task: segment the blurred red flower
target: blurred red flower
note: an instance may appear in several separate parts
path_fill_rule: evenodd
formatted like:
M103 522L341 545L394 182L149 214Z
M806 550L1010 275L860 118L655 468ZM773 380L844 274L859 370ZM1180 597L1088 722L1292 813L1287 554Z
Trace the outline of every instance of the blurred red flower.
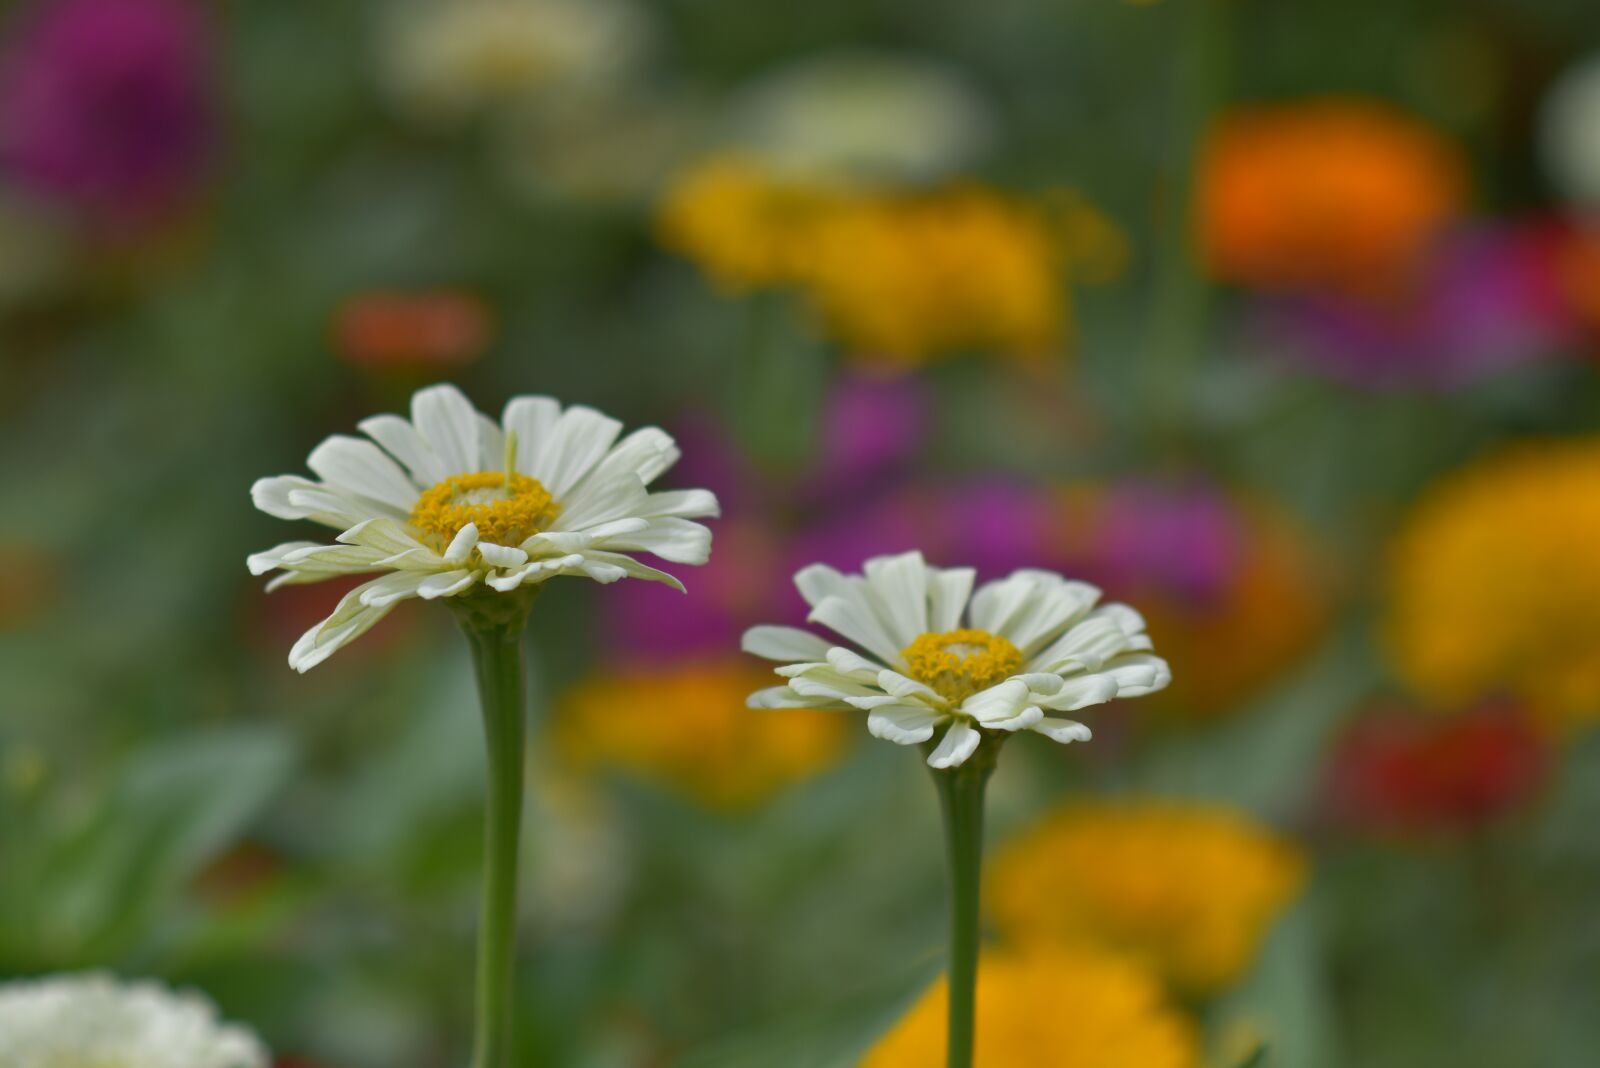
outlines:
M1491 705L1454 715L1431 715L1401 708L1384 708L1367 715L1353 725L1333 751L1325 793L1330 817L1342 825L1395 830L1456 830L1482 826L1530 799L1544 781L1549 765L1549 744L1522 712L1506 705Z
M472 294L449 289L410 293L374 292L352 298L340 308L333 325L333 347L351 364L374 369L420 369L456 366L472 362L488 347L494 331L492 315L485 301Z

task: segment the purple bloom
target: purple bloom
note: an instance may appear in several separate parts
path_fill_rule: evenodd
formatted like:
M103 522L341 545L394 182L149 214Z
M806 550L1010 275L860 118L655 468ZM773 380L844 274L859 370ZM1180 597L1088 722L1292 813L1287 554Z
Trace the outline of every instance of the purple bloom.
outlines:
M1268 307L1263 322L1267 343L1331 378L1370 388L1417 386L1445 388L1553 356L1574 339L1574 328L1563 299L1556 271L1555 232L1541 226L1521 225L1478 229L1453 235L1436 249L1410 295L1382 302L1322 292L1287 298Z
M914 376L886 376L847 372L830 389L821 414L823 430L816 467L807 481L811 488L805 496L836 505L843 496L863 493L904 473L929 435L932 421L931 402L926 384Z
M191 194L209 162L217 135L211 88L211 27L200 6L188 0L41 0L14 21L0 55L0 168L20 186L104 220L125 222L172 210Z
M1074 570L1114 592L1154 588L1196 606L1213 603L1225 596L1242 566L1243 538L1239 517L1227 498L1208 484L1196 482L1169 484L1133 481L1116 485L1097 494L1089 506L1091 518L1086 530L1075 533Z

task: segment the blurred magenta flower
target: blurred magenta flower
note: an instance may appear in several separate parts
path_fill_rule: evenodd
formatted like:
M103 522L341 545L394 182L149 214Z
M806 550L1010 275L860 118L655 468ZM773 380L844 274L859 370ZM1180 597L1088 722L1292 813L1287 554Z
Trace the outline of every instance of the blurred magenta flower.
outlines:
M1214 605L1225 596L1240 566L1244 537L1241 519L1229 501L1212 486L1198 482L1182 482L1169 485L1137 481L1118 484L1105 491L1098 505L1098 522L1086 531L1073 554L1083 553L1079 568L1110 589L1130 589L1142 584L1158 587L1168 596L1196 606Z
M1490 704L1456 715L1428 714L1413 709L1389 708L1373 711L1353 725L1336 748L1329 770L1324 799L1330 816L1339 823L1371 829L1407 831L1469 829L1489 822L1528 802L1544 783L1550 766L1550 743L1525 714L1511 706Z
M209 166L218 135L212 84L212 28L204 8L187 0L43 0L24 9L12 24L0 58L0 167L14 182L38 195L113 222L137 221L172 210L192 194Z
M1268 306L1263 329L1269 343L1322 375L1357 386L1372 388L1415 387L1448 388L1504 370L1552 358L1575 339L1576 327L1563 288L1561 269L1564 243L1557 227L1533 223L1486 226L1459 232L1441 241L1423 264L1409 293L1370 299L1322 290L1285 298Z

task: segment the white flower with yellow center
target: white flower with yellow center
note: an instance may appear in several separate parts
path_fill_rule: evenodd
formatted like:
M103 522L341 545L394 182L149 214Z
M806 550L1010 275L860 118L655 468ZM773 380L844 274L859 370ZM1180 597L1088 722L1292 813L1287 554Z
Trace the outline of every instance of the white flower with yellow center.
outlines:
M212 1003L195 994L177 994L154 982L121 983L105 975L75 975L0 983L0 1064L8 1068L267 1068L270 1056L256 1036L242 1027L222 1023Z
M1099 604L1099 589L1043 570L1022 570L973 590L973 569L929 567L918 552L868 560L861 575L845 575L825 565L811 565L794 576L796 586L812 608L808 621L824 625L857 646L860 652L794 627L758 626L745 633L744 650L785 664L775 670L788 683L756 692L749 700L752 708L805 707L863 710L871 734L904 745L927 743L944 730L927 761L934 768L954 768L973 754L986 733L1031 730L1063 743L1090 739L1087 726L1058 715L1123 697L1144 695L1163 688L1171 679L1167 664L1153 654L1142 616L1123 604Z
M549 397L523 396L509 401L499 424L479 412L451 385L424 388L413 397L412 418L378 415L358 424L370 440L341 435L328 438L309 454L308 465L321 482L289 475L262 479L251 490L257 508L283 519L307 519L341 531L334 544L294 540L248 558L252 574L282 571L268 586L314 582L349 574L378 574L346 595L333 613L297 641L288 658L292 668L305 672L366 631L401 601L522 592L557 575L579 575L606 583L633 576L683 588L676 578L626 555L637 550L674 563L701 564L709 558L711 533L693 519L717 515L716 497L702 489L651 492L646 488L680 456L673 439L659 428L644 428L619 439L622 424L586 406L563 407Z

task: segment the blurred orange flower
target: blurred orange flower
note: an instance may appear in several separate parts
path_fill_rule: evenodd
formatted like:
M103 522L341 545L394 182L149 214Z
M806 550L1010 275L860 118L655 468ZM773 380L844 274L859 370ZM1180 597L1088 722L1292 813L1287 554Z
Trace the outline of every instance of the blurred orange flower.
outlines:
M42 611L52 598L58 583L58 569L55 559L41 549L21 544L0 544L0 631L21 626Z
M1014 954L989 952L982 959L976 986L976 1063L1011 1068L1049 1065L1053 1068L1192 1068L1199 1063L1199 1045L1193 1024L1165 1001L1158 979L1133 961L1097 952ZM865 1057L860 1068L922 1068L945 1063L946 983L942 979L929 989Z
M1143 800L1131 802L1081 803L1062 807L999 852L991 866L987 891L988 906L1002 934L1015 945L1101 946L1138 955L1188 993L1212 993L1237 979L1253 961L1260 943L1279 913L1302 891L1307 863L1301 849L1238 811L1212 804Z
M1480 460L1444 478L1423 496L1395 538L1390 559L1386 639L1400 677L1421 697L1441 706L1462 706L1502 696L1524 705L1548 726L1569 730L1600 720L1600 447L1600 437L1523 443Z
M433 369L463 365L479 357L491 341L494 327L491 313L485 302L473 294L451 290L414 292L377 292L361 295L346 302L337 313L333 327L333 342L337 351L352 364L372 368L405 369Z
M752 712L745 706L748 694L768 684L769 676L742 663L704 663L653 669L616 671L584 681L567 692L557 705L555 743L574 765L590 769L612 766L669 787L714 808L737 810L757 805L787 785L816 774L839 758L845 742L844 722L832 714L805 709L768 709Z
M1329 285L1367 293L1386 293L1400 284L1429 242L1462 210L1466 187L1465 166L1454 146L1433 129L1382 104L1354 99L1329 99L1244 109L1227 115L1214 130L1200 162L1198 182L1200 240L1210 268L1219 278L1259 286Z

